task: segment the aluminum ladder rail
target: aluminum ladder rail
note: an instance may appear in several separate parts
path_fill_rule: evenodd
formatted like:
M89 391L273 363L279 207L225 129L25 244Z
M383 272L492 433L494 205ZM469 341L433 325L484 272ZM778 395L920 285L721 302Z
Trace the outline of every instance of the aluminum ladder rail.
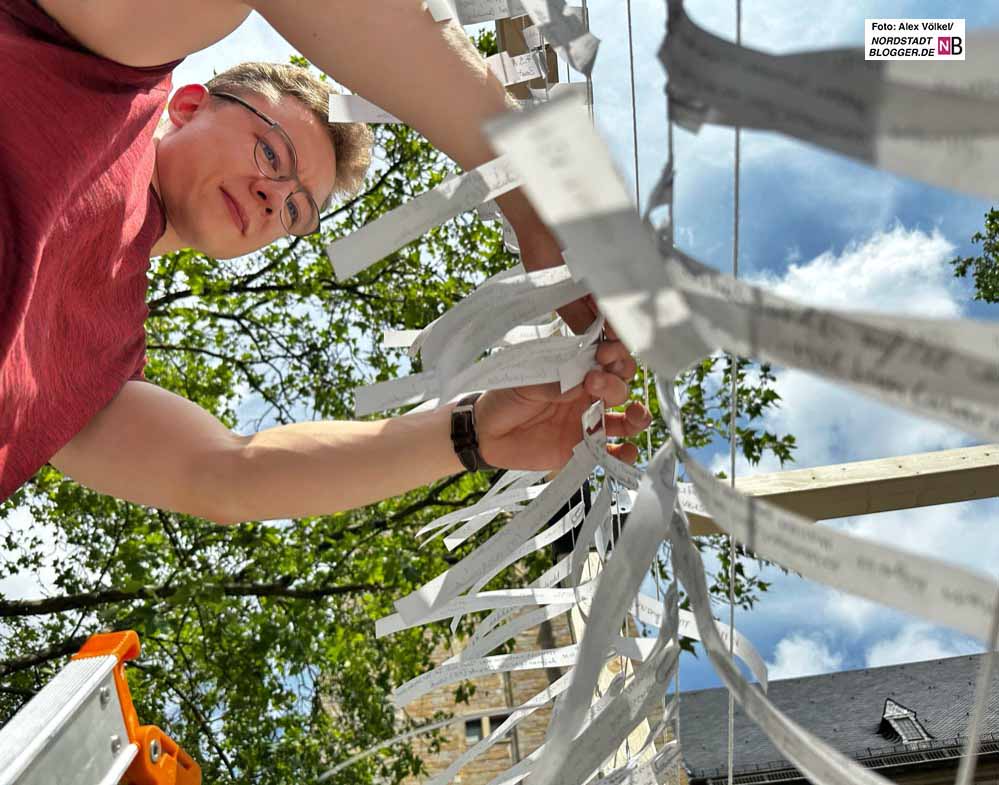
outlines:
M201 785L201 768L168 736L155 726L140 726L124 674L124 663L139 656L139 640L134 630L93 635L67 665L0 730L0 785L138 785Z

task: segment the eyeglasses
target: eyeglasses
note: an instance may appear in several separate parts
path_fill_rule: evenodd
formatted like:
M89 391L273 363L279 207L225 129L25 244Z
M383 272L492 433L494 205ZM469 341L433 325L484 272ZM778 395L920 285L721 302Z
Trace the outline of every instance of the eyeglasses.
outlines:
M285 230L291 235L302 236L314 233L319 228L320 212L314 199L304 187L297 175L297 155L293 144L281 125L238 96L223 92L213 92L211 95L237 103L256 115L270 126L268 131L256 141L254 159L260 173L268 179L281 182L294 181L299 187L287 196L280 210L280 219Z

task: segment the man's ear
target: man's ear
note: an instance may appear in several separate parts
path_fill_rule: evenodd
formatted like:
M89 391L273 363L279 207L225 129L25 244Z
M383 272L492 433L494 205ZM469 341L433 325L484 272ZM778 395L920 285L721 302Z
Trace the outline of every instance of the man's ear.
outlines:
M170 98L167 109L170 119L174 126L181 127L188 123L199 109L208 106L211 99L207 88L200 84L188 84L178 89Z

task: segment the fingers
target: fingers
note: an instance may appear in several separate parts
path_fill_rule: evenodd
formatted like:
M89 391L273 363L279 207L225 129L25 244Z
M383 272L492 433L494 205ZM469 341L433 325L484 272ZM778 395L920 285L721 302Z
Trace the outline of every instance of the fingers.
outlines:
M608 444L607 449L609 454L622 461L630 464L634 464L638 457L638 449L632 443L624 443L620 444Z
M628 399L630 390L627 383L617 375L600 370L590 370L584 378L583 387L586 392L593 397L602 399L606 405L612 407L624 404Z
M596 361L607 371L626 381L631 380L637 372L637 364L623 343L619 341L605 341L599 344L596 354Z
M584 389L591 395L602 399L610 407L622 405L627 401L629 393L628 382L633 379L637 371L637 364L621 341L604 341L597 346L596 360L602 367L589 372L584 380Z
M605 425L608 437L625 438L636 436L651 425L651 415L644 405L635 401L622 413L608 411L605 415Z

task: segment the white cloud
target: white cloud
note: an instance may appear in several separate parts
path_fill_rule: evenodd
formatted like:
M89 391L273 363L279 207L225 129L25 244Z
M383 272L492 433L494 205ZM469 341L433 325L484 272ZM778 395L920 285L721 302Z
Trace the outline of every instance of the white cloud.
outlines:
M902 628L895 636L881 640L869 647L866 654L866 663L869 668L911 662L938 659L981 652L981 647L971 640L933 628L929 625L921 623L913 623Z
M817 306L938 317L961 317L963 292L953 282L948 262L955 247L938 232L929 233L897 226L887 231L876 233L838 253L826 252L806 262L790 265L784 275L757 277L757 282L786 297ZM788 369L777 371L777 390L783 400L778 410L766 418L767 427L795 435L798 445L794 466L805 467L955 447L967 441L967 436L951 427L904 412L798 370ZM778 471L778 467L771 461L752 470L756 472ZM740 475L751 470L745 463L739 467Z
M776 647L774 661L767 663L770 679L780 679L819 674L840 670L843 666L843 655L830 650L826 642L817 636L809 636L802 633L794 633L778 642Z
M777 293L812 305L853 310L875 310L882 312L952 318L960 315L962 290L955 284L948 260L954 256L955 246L938 231L930 233L897 225L890 230L874 234L864 241L850 245L838 255L829 251L803 264L791 264L781 277L768 276L760 279Z
M836 622L837 626L844 627L853 635L861 635L877 620L879 624L884 624L886 615L892 613L883 606L855 596L827 588L824 593L823 610L823 616L828 620Z

